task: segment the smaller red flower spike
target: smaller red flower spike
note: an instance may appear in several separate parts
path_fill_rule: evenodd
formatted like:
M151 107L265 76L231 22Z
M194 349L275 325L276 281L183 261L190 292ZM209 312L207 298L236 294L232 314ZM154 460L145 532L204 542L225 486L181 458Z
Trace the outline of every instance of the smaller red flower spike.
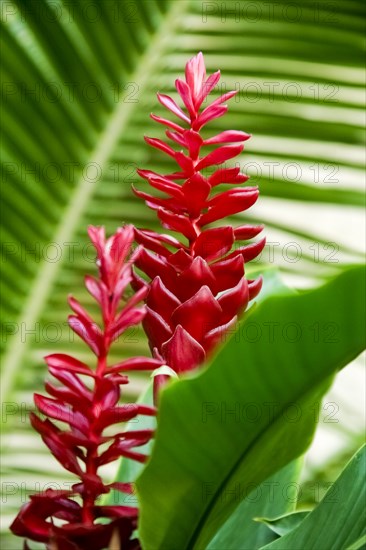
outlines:
M134 235L133 226L125 226L107 240L103 227L89 227L89 235L97 253L97 264L99 268L99 278L85 277L86 287L98 304L103 320L103 327L99 326L75 298L69 297L69 303L74 313L69 319L70 326L90 348L97 358L97 365L95 370L70 355L53 353L45 358L49 372L58 383L46 382L46 389L50 397L35 394L34 398L37 409L46 418L42 419L36 414L31 413L31 422L58 462L79 479L68 492L47 490L45 493L31 496L30 501L23 506L11 527L13 534L46 543L47 549L68 550L101 550L108 547L112 536L118 535L122 547L131 550L139 548L138 542L130 538L137 524L137 509L129 506L107 506L97 505L97 498L113 489L129 494L132 490L131 484L115 483L105 485L99 473L100 467L123 456L142 462L146 461L146 456L134 449L148 442L153 435L152 430L142 430L124 431L120 426L112 432L111 427L142 415L155 415L155 408L138 404L119 404L122 386L128 383L126 372L130 370L152 370L162 365L161 360L142 357L137 357L109 366L107 362L108 354L113 341L127 328L140 322L145 314L145 306L138 305L145 296L148 289L143 288L130 298L125 298L126 289L132 279L131 263L139 256L139 250L130 256ZM99 523L99 518L105 518L107 522ZM58 520L63 520L64 524L60 525Z
M236 242L250 240L262 231L263 226L244 225L234 228L230 225L212 228L208 227L226 217L247 210L256 202L259 192L257 187L237 187L248 180L248 176L241 173L239 167L220 166L240 154L244 148L244 142L251 136L241 131L227 130L208 138L202 136L199 131L209 122L225 114L227 110L225 102L235 95L235 91L227 92L202 109L202 104L221 78L219 71L207 77L203 56L201 52L186 63L185 80L177 79L175 85L184 105L182 109L170 96L158 94L158 101L177 118L178 122L152 115L155 121L168 127L166 134L169 140L180 147L178 151L163 140L145 137L148 144L174 159L178 166L177 171L166 176L149 170L138 170L138 174L147 181L152 188L160 192L159 196L133 189L136 195L144 200L149 207L155 210L163 227L182 235L180 239L146 230L136 230L136 240L145 247L136 262L137 266L153 280L146 300L147 312L143 322L154 355L177 372L190 370L203 362L247 305L260 291L262 280L247 280L244 276L245 264L258 256L265 245L265 239L238 247ZM227 183L232 187L226 191L215 192L216 187ZM135 286L143 288L145 283L135 275ZM204 169L217 167L209 176L204 174ZM206 152L202 150L219 144L216 149ZM155 377L156 387L164 378Z

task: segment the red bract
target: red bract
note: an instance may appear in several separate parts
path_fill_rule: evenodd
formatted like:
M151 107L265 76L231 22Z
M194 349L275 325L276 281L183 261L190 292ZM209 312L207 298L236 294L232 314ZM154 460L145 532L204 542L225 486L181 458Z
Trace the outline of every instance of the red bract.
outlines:
M247 280L244 276L245 264L259 255L265 245L265 239L238 247L236 242L250 240L262 231L263 226L242 225L236 228L227 225L211 228L207 226L228 216L247 210L257 201L258 187L237 187L249 178L236 167L219 167L206 176L204 170L228 162L243 151L244 143L250 136L242 131L228 130L206 139L200 135L201 128L214 119L222 116L227 110L226 101L237 93L229 91L202 109L202 104L219 81L219 71L207 78L203 56L199 53L186 64L185 81L176 79L176 88L185 106L185 111L172 98L158 93L158 101L181 121L175 122L153 115L154 120L168 127L166 134L170 141L179 146L180 151L157 138L145 138L148 144L173 158L178 166L177 172L164 176L148 170L138 170L139 175L149 183L151 187L163 193L158 196L134 189L135 194L146 201L147 205L156 211L163 227L183 235L183 240L145 230L136 230L136 240L145 247L135 264L153 280L147 299L147 313L143 322L154 356L161 359L177 372L187 371L202 363L227 330L236 322L238 315L260 291L262 280ZM231 189L215 193L214 187L230 183ZM143 281L136 276L135 286L143 288ZM205 153L207 146L220 145L215 149ZM164 380L156 378L156 384Z
M35 405L44 418L31 414L32 425L41 435L44 442L63 467L79 478L70 491L47 491L43 494L32 496L30 502L23 506L11 527L14 534L36 541L45 542L48 549L67 550L101 550L108 546L112 535L117 537L124 549L138 549L138 542L129 539L137 523L137 509L129 506L102 506L97 504L97 498L113 489L131 494L132 488L130 484L117 483L105 485L98 472L100 467L123 456L144 462L147 457L134 449L148 441L153 435L151 430L123 431L120 426L114 432L110 429L113 425L128 421L141 415L155 415L154 407L136 404L119 404L122 385L129 383L125 371L136 369L152 370L163 364L157 359L138 357L109 366L106 361L112 342L127 328L140 322L145 314L145 307L137 304L146 296L146 288L142 289L129 299L125 300L126 290L132 278L131 263L138 256L139 250L127 261L134 238L133 226L125 226L107 240L103 228L89 227L89 235L96 249L99 278L86 277L86 288L98 303L104 324L99 326L75 298L69 297L69 303L75 314L69 317L69 325L84 341L97 357L96 370L67 354L52 354L45 358L50 373L59 383L46 382L46 389L51 397L35 394ZM98 518L106 518L107 522L97 523Z
M229 225L209 227L226 217L249 209L258 199L257 187L237 187L249 178L236 167L219 166L240 154L249 135L237 130L224 131L207 139L199 132L208 122L222 116L227 110L225 102L237 92L227 92L207 106L201 106L220 79L219 71L207 78L202 53L187 62L185 80L176 80L176 88L184 104L183 110L170 96L158 94L159 102L178 118L178 123L153 115L155 121L168 127L167 136L180 150L157 138L144 138L151 146L173 158L178 166L177 171L165 176L148 170L139 170L139 174L161 195L157 196L133 189L157 214L164 227L180 234L180 238L125 226L107 240L103 227L89 227L89 235L97 252L98 278L86 276L85 286L99 306L102 322L101 327L73 296L68 299L73 313L69 318L70 326L96 356L96 369L70 355L57 353L45 357L49 372L57 383L46 382L47 396L35 394L35 405L44 418L31 413L31 422L58 461L79 479L69 491L48 491L31 497L30 502L23 506L11 527L14 534L47 544L48 550L100 550L117 545L127 550L138 550L139 542L130 539L137 524L137 509L126 506L104 506L97 503L98 498L114 489L129 494L132 490L131 484L118 482L106 485L100 475L100 467L123 456L143 463L147 457L137 449L153 436L152 430L143 429L128 431L116 426L142 415L155 415L155 408L140 404L120 404L121 387L129 382L125 372L137 370L153 370L166 364L177 373L189 371L203 362L260 290L262 281L245 279L245 264L258 256L264 246L264 240L237 247L238 242L250 240L262 231L262 226L242 225L235 228ZM135 357L109 366L108 356L112 343L129 327L142 321L155 358ZM166 381L168 369L154 377L155 391ZM132 262L152 279L149 285L132 270ZM131 282L137 292L127 300L125 291ZM130 254L134 237L141 246L134 254ZM216 192L215 187L230 183L230 190ZM146 306L138 305L146 299ZM206 170L215 167L209 175Z

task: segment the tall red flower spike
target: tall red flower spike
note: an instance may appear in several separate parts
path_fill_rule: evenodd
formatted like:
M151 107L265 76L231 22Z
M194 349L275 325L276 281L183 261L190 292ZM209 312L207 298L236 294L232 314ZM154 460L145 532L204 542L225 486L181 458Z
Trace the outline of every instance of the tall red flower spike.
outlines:
M99 327L76 299L70 296L69 303L75 314L69 317L69 325L84 341L96 356L97 365L95 370L70 355L53 353L45 358L50 374L59 382L58 386L47 381L46 388L51 397L35 394L35 405L45 419L31 413L31 422L53 454L65 469L73 473L79 480L70 490L60 491L48 490L44 493L32 496L30 502L23 506L10 528L14 534L36 541L45 542L48 549L67 550L100 550L108 547L112 535L117 534L123 548L138 549L138 541L129 539L137 524L137 509L129 506L104 506L97 503L97 498L113 489L128 493L132 491L131 485L123 483L104 484L98 472L100 467L123 456L144 462L147 456L133 449L147 442L153 435L151 430L124 431L120 424L140 415L155 415L155 408L138 404L119 404L121 387L129 382L125 371L136 370L150 370L160 366L162 361L144 357L136 357L108 367L107 358L111 345L127 328L140 322L145 314L145 306L137 306L146 294L146 289L141 289L120 308L127 287L131 281L131 262L135 260L139 251L126 263L134 238L133 226L127 226L119 230L106 241L104 228L89 227L89 236L97 251L98 279L88 276L85 280L86 288L97 302L102 314L103 328ZM68 427L61 429L53 420ZM116 423L119 427L113 432L110 428ZM99 518L105 518L108 522L98 523Z
M224 103L235 95L235 91L227 92L203 109L201 105L220 80L220 70L206 78L203 54L199 53L186 64L185 81L177 78L175 85L187 111L182 110L171 97L158 93L158 101L180 120L179 124L152 114L155 121L168 127L167 137L181 148L178 152L166 142L156 138L145 137L146 142L174 159L178 166L178 171L165 176L148 170L138 170L138 174L149 182L151 187L164 193L165 197L151 195L134 188L135 194L146 201L147 205L156 211L163 227L181 234L184 240L146 230L136 230L136 240L145 247L135 264L153 280L147 299L147 313L143 322L154 355L178 373L192 369L203 362L227 329L236 322L238 314L246 308L249 301L255 297L261 289L262 279L248 280L244 277L245 264L259 255L265 244L265 239L239 247L234 246L237 241L246 241L258 235L264 226L242 225L234 229L231 225L208 227L213 223L249 208L257 201L258 187L236 187L249 179L236 167L219 167L208 176L203 173L205 169L225 163L243 152L243 143L251 136L241 131L229 130L204 140L199 131L209 122L225 114L228 108ZM214 193L214 188L222 184L235 185L226 191ZM204 154L203 149L214 144L220 146ZM136 277L135 285L143 287L143 281ZM156 377L157 385L165 379Z

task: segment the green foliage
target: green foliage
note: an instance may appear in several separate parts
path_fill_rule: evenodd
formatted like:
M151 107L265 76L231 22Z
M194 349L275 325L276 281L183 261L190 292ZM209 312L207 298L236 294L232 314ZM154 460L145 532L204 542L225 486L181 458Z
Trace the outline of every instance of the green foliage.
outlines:
M355 542L349 546L348 546L346 550L361 550L366 548L366 535L364 535L361 537Z
M261 517L263 518L254 518L258 521L263 523L269 527L272 531L278 535L283 536L297 527L310 512L302 510L297 510L297 511L277 517L275 517L272 519Z
M323 287L298 295L277 295L270 297L248 314L228 343L221 350L204 372L191 378L171 383L161 397L156 442L149 463L137 481L141 510L139 533L146 550L171 547L203 549L239 503L238 499L303 452L310 442L316 423L316 410L332 375L360 353L365 347L365 325L362 321L365 287L365 273L363 268L353 268ZM280 338L283 328L296 324L298 337L291 341ZM322 332L331 318L338 332L330 338ZM322 327L320 339L314 335L313 327L316 322ZM279 331L274 337L269 327L278 327Z
M353 548L361 548L365 541L366 528L365 523L365 511L366 489L365 483L366 461L366 448L364 445L352 459L340 476L330 488L321 502L296 528L276 541L264 547L267 550L293 550L299 548L314 549L321 548L325 550L341 550Z
M288 513L294 510L296 503L296 489L303 461L299 459L292 462L258 486L239 504L233 513L207 546L207 550L237 550L243 547L255 550L260 548L276 538L275 532L270 530L267 526L253 521L258 514L268 514L272 515Z

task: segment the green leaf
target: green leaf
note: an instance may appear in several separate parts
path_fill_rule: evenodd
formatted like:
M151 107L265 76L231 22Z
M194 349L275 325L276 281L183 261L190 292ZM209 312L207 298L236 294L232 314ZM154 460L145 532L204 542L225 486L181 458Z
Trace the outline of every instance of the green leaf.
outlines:
M283 536L291 531L301 523L309 513L309 511L300 510L294 512L271 519L263 517L258 517L254 519L257 521L263 523L269 527L272 531L278 535Z
M366 535L363 536L358 539L358 540L349 546L348 546L346 550L358 550L366 548Z
M276 538L275 533L266 527L253 521L258 514L283 514L295 509L296 501L296 486L301 470L302 458L292 462L258 486L239 504L234 512L207 546L207 550L236 550L247 549L256 550ZM292 495L290 489L294 490Z
M286 535L264 547L267 550L293 550L297 548L333 550L343 550L350 545L359 548L358 544L365 544L365 509L366 489L365 482L366 460L366 446L363 446L356 454L344 469L340 476L332 485L320 503L303 521L298 527Z
M305 450L312 438L317 408L331 376L360 353L365 346L365 329L363 313L365 273L363 267L351 269L324 286L300 295L274 296L253 308L236 333L204 372L184 380L172 382L162 394L156 439L151 458L137 482L141 503L139 532L145 550L160 548L200 549L205 547L238 504L233 488L238 487L241 495L259 484ZM298 337L291 332L285 337L284 327L296 326ZM331 321L335 330L331 338L326 329Z

